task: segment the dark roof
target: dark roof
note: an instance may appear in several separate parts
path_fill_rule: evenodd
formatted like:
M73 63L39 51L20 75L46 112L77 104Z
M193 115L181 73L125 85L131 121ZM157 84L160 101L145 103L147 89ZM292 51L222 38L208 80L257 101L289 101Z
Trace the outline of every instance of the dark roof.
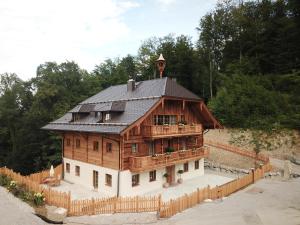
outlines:
M164 96L182 98L196 100L201 100L199 97L180 85L175 81L166 77L161 79L148 80L139 82L136 82L134 91L127 91L127 84L112 86L85 100L71 110L62 117L55 121L43 127L42 129L60 131L80 131L106 133L119 133L140 118ZM108 112L112 114L111 120L107 121L104 123L99 123L101 115L99 114L93 114L90 112ZM78 122L72 122L72 113L86 113Z
M127 91L127 84L112 86L106 89L91 97L80 103L80 104L99 103L116 101L137 99L146 98L160 97L164 96L175 97L200 100L200 98L170 78L166 77L161 79L157 79L142 81L136 83L136 87L134 91Z

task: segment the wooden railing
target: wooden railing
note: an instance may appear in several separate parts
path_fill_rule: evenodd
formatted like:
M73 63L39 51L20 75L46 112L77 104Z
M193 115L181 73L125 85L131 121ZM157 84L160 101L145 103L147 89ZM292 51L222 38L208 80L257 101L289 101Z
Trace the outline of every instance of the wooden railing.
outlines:
M209 153L209 151L208 147L201 147L203 148L189 149L191 150L178 151L167 154L168 153L162 154L157 154L154 156L150 156L130 157L129 160L129 169L133 172L139 172L147 170L154 168L163 167L175 164L175 163L179 163L186 160L200 158L208 157Z
M201 133L202 131L202 125L200 124L197 124L193 125L144 125L142 128L142 130L143 136L147 137L160 136L169 136L191 134L197 133Z

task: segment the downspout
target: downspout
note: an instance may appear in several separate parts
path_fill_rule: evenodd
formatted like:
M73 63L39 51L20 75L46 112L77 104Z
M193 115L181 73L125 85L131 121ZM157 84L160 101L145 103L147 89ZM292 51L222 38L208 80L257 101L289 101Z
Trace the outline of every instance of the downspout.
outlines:
M117 197L119 197L120 193L119 194L120 190L120 177L121 163L121 140L119 143L119 167L117 181ZM122 137L123 136L120 136L120 141Z

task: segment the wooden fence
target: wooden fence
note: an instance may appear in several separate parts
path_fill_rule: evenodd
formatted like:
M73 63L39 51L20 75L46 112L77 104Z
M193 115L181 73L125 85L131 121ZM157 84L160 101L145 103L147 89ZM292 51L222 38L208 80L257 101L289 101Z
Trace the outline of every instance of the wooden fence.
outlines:
M257 154L253 151L249 151L241 149L235 146L230 145L206 139L205 138L204 143L210 146L218 148L238 154L242 156L248 157L262 161L265 163L269 162L269 157L262 154L255 155Z
M153 212L159 211L161 204L161 196L149 197L145 197L137 196L135 197L119 197L105 198L86 200L75 200L71 202L71 206L70 210L68 214L71 216L90 215L100 214L123 213Z
M213 200L227 196L235 192L264 177L264 173L270 171L271 167L268 157L263 155L257 155L253 152L247 151L228 145L212 141L206 140L206 144L248 157L255 158L264 162L266 164L255 170L253 170L250 174L227 183L213 188L207 187L202 189L198 189L194 192L166 202L162 202L161 196L149 197L136 196L134 197L120 197L104 198L84 200L71 200L71 193L60 192L47 188L39 184L49 175L49 170L44 171L27 176L23 176L5 167L0 169L0 173L9 176L18 183L24 185L29 190L36 192L43 192L45 196L47 204L68 209L68 216L92 215L99 214L124 213L151 212L159 211L160 217L164 218L172 216L179 212L192 207L202 202L206 199L211 199ZM62 172L62 166L60 165L55 168L55 177L61 176Z
M31 180L35 182L42 183L45 178L49 177L50 173L50 169L46 170L40 172L34 173L28 176L30 180ZM54 176L59 179L63 179L62 178L63 167L61 163L59 166L58 164L58 166L54 168Z
M162 203L160 210L160 217L163 218L170 217L184 210L192 207L202 202L206 199L210 199L215 200L231 194L245 187L259 179L264 177L264 173L271 170L271 166L269 162L266 164L247 175L227 183L220 186L217 186L213 188L207 187L202 189L198 189L194 192L190 194L187 194L176 199L175 200L171 199L170 201Z
M30 176L23 176L18 173L16 173L12 170L5 167L1 168L0 169L0 174L6 175L10 177L20 185L25 185L26 189L30 191L43 193L45 197L45 202L50 205L53 205L58 207L62 207L68 209L70 208L71 199L71 195L70 192L68 193L56 191L49 188L42 186L39 182L31 180Z

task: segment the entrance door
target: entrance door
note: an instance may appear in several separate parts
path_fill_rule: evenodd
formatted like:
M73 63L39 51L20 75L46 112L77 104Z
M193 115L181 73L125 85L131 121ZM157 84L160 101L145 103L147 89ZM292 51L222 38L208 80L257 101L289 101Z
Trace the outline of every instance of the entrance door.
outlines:
M94 189L98 189L98 171L93 171L93 185Z
M154 142L152 141L148 143L149 155L151 156L155 154L155 151Z
M170 166L166 167L166 171L168 175L167 180L168 183L171 184L175 182L175 165Z

